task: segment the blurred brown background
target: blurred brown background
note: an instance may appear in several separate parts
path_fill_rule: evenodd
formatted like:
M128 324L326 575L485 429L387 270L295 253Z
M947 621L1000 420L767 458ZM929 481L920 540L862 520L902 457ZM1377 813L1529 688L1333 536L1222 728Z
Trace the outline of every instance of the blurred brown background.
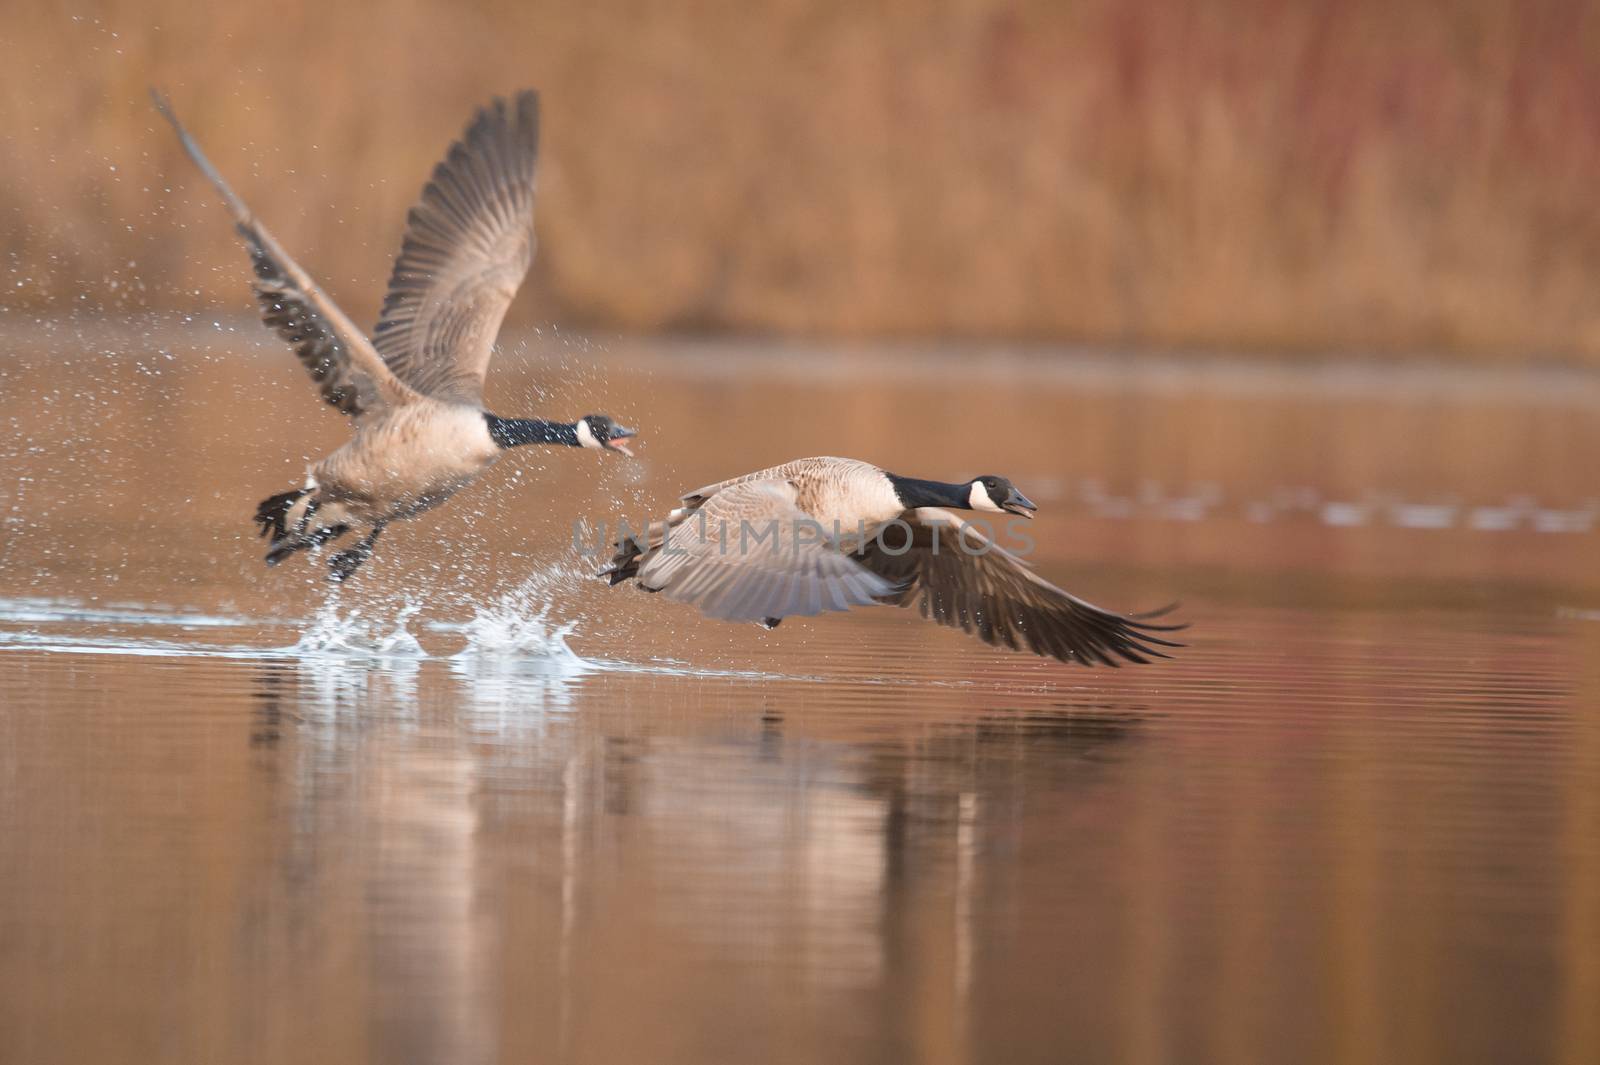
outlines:
M540 87L546 100L538 265L513 321L616 330L890 337L985 337L1222 351L1421 353L1512 360L1600 357L1600 6L1575 0L1284 0L1023 2L533 2L193 5L170 0L73 4L11 2L0 34L0 280L6 317L160 310L247 313L244 264L220 210L147 104L146 86L160 84L239 191L360 320L372 318L406 211L430 168L479 102L524 84Z

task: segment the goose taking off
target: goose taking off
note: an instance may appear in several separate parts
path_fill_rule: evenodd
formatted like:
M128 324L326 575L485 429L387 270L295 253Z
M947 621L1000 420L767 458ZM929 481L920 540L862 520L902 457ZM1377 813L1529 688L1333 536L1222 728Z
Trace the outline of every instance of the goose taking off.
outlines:
M385 526L436 506L478 478L506 449L527 444L555 444L631 453L624 441L635 434L605 415L589 415L573 423L498 417L483 410L482 388L499 326L534 257L533 217L539 124L537 93L526 91L481 109L433 174L411 214L373 338L369 340L276 241L214 168L160 94L152 93L157 108L173 127L186 152L221 195L251 256L263 321L291 345L330 405L353 419L354 438L309 468L305 486L264 499L255 515L263 536L271 535L268 565L356 530L360 541L330 559L331 579L345 580L366 560Z
M974 634L989 644L1085 664L1121 665L1118 659L1142 663L1179 644L1159 636L1185 626L1153 623L1156 614L1118 615L1081 600L1037 576L1028 565L951 510L972 510L1032 517L1035 506L1004 477L984 476L962 484L905 478L859 460L820 457L803 459L701 488L682 496L682 505L640 537L621 540L604 575L614 585L632 578L642 588L697 607L707 616L730 621L757 621L771 628L788 615L810 616L872 604L917 605L925 618Z

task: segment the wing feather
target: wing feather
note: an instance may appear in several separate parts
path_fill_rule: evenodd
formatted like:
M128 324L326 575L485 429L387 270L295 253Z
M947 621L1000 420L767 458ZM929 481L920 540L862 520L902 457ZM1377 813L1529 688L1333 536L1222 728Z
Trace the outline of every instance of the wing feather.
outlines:
M152 90L151 96L159 113L172 125L185 152L221 195L250 254L256 278L254 286L264 323L287 341L320 389L324 401L356 419L386 404L403 404L417 399L416 393L394 377L369 340L277 242L221 176L174 113L164 96Z
M881 601L904 607L917 607L922 616L943 625L964 630L990 644L1086 664L1120 665L1122 661L1145 663L1152 657L1169 657L1161 649L1182 646L1157 634L1175 631L1185 626L1153 624L1148 617L1116 614L1079 599L1038 576L1023 561L997 545L974 526L939 508L921 508L902 515L913 532L905 552L891 553L875 538L854 555L865 567L900 587ZM890 546L898 550L901 542L896 538Z
M638 572L640 584L673 600L693 604L708 616L731 621L755 621L770 617L807 616L872 604L895 591L895 585L809 533L799 535L809 516L796 506L796 487L787 481L747 481L719 490L705 504L670 531L664 544L644 561Z
M690 510L729 487L757 481L782 481L797 478L842 478L864 473L881 473L877 466L854 459L821 456L799 459L704 486L681 495L680 499Z
M478 404L499 327L532 262L536 246L533 222L539 130L538 96L526 90L509 102L499 99L478 112L464 134L435 169L416 207L412 209L374 336L377 349L394 373L419 391L439 398Z

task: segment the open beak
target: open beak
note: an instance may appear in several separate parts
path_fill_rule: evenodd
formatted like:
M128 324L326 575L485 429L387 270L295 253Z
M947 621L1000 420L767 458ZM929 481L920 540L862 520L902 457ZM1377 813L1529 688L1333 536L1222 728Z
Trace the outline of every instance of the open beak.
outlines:
M1002 509L1008 512L1032 519L1037 508L1033 502L1013 487L1001 505Z
M612 429L605 445L609 448L620 452L630 457L634 457L634 454L624 441L628 438L636 436L636 430L617 426Z

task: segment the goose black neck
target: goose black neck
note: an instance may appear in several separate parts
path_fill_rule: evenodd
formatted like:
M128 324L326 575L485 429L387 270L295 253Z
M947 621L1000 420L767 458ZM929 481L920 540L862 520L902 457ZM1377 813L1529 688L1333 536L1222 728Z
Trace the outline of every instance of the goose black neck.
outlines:
M531 444L556 444L570 446L580 446L576 423L562 423L540 419L502 418L485 412L490 438L502 449Z
M958 484L904 477L890 473L887 476L901 502L909 509L928 507L968 508L969 485Z

